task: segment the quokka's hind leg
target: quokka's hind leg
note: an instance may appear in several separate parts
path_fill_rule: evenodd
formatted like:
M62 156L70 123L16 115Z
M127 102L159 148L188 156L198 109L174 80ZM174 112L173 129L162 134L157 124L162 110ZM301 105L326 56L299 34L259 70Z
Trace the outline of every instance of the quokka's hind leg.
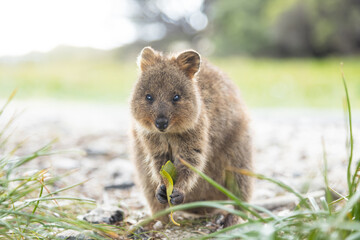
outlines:
M225 170L225 186L235 194L242 200L248 202L251 198L253 187L253 178L245 174L241 174L241 169L252 171L253 168L252 163L252 150L251 139L249 135L244 133L235 137L234 138L232 144L227 148L226 153L226 157L228 160L228 164Z
M231 160L230 163L225 171L225 187L228 189L243 201L248 202L251 198L253 187L253 178L247 175L240 173L242 169L252 171L252 155L251 140L248 135L240 136L239 141L234 141L232 145L227 153L227 158ZM222 224L225 227L233 225L238 223L243 220L235 215L231 214L227 214ZM235 209L240 210L239 206L235 206Z
M221 224L223 227L224 228L240 223L241 219L237 216L233 214L229 213L225 216L225 217L223 221L222 220Z
M226 170L225 177L225 187L238 197L240 199L243 201L247 202L251 199L252 191L252 184L253 180L249 176L243 175L237 172L236 173L236 169L243 169L241 168L229 168L233 170ZM245 169L248 170L250 169Z

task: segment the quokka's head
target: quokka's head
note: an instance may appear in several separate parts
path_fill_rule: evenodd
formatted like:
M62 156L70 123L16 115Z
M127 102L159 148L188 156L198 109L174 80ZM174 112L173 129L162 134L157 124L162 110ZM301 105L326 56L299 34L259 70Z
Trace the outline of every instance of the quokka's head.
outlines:
M139 56L138 63L140 74L133 91L131 101L131 112L138 125L151 132L162 132L177 133L185 131L193 127L198 120L200 114L201 102L196 80L196 75L200 67L200 55L196 52L191 50L183 52L174 57L167 57L149 47L145 47Z

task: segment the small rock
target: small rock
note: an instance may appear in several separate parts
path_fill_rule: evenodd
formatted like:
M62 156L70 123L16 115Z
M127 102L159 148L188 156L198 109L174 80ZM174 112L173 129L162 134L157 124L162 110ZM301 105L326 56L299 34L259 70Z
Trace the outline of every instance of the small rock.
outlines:
M127 189L131 188L136 184L132 182L127 182L129 183L118 184L114 184L105 186L104 188L105 190L116 189Z
M59 157L54 157L52 162L53 166L53 168L58 169L68 170L78 168L80 167L80 162L78 160L69 158Z
M161 221L157 221L153 226L154 231L155 230L159 230L163 228L163 225Z
M138 226L136 225L132 225L128 228L128 232L131 233L135 232L137 230Z
M94 234L93 232L89 231L80 232L73 230L67 230L65 231L60 233L56 235L57 240L58 239L73 240L91 240L94 239L86 235Z
M285 209L277 213L278 216L283 217L289 216L291 212L289 209Z
M219 214L216 218L215 222L217 225L221 225L221 221L222 223L225 217L223 214Z
M138 221L133 218L129 217L126 219L126 222L132 225L135 225Z
M103 207L99 207L82 216L82 219L91 223L95 224L102 223L111 224L115 224L123 220L124 218L124 211L121 209L116 207L110 206L105 206Z
M137 240L150 239L151 237L146 233L145 232L144 228L135 226L132 226L133 230L135 228L137 229L131 233L131 234L127 236L128 238ZM131 227L130 228L131 230Z
M254 199L267 199L274 198L276 194L276 192L272 189L267 189L264 188L260 189L256 189L254 193Z
M204 226L209 227L213 226L213 223L211 222L209 222Z
M91 157L98 156L104 156L108 155L108 152L107 151L99 150L100 149L85 148L85 153L86 151L87 156Z
M165 236L161 233L156 233L154 236L155 239L167 239L163 237Z
M211 233L210 229L199 228L198 231L199 232L207 234L210 234Z
M301 177L303 174L303 173L297 170L296 170L292 172L292 177L297 178Z
M106 185L105 190L116 189L128 189L134 186L134 167L132 162L128 160L117 158L116 158L112 160L105 166L104 171L107 172L111 176L107 181Z
M180 221L184 220L184 217L179 215L175 213L174 214L174 219L175 217L176 221Z

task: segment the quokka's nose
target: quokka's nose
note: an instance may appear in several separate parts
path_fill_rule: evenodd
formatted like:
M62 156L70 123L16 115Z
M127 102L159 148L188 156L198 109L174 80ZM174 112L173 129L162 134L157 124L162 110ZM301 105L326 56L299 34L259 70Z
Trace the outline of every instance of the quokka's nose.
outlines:
M157 118L155 122L155 126L160 130L165 130L168 126L168 119L164 117L159 117L161 118Z

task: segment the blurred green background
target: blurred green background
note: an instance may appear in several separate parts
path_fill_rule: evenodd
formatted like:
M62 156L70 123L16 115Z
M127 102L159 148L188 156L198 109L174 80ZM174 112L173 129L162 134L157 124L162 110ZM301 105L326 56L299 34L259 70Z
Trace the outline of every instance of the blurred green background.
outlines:
M216 1L168 1L126 0L126 11L118 13L132 25L131 39L124 43L119 42L107 47L98 47L85 39L81 44L64 43L59 40L56 47L40 52L35 49L22 54L0 56L0 97L5 98L14 88L18 88L18 99L49 98L118 103L126 103L137 76L136 57L143 47L149 45L158 50L173 52L193 48L223 70L237 83L248 105L255 107L281 107L342 108L344 92L341 78L340 63L344 64L343 69L348 83L352 106L356 108L360 108L360 1L356 0L272 0L232 1L228 0ZM75 9L75 17L83 14ZM123 31L119 24L114 31ZM101 36L101 32L97 33L95 28L92 34ZM118 17L113 12L109 16ZM86 7L88 3L84 2L82 6ZM117 6L110 4L111 9ZM87 26L85 21L82 26Z

